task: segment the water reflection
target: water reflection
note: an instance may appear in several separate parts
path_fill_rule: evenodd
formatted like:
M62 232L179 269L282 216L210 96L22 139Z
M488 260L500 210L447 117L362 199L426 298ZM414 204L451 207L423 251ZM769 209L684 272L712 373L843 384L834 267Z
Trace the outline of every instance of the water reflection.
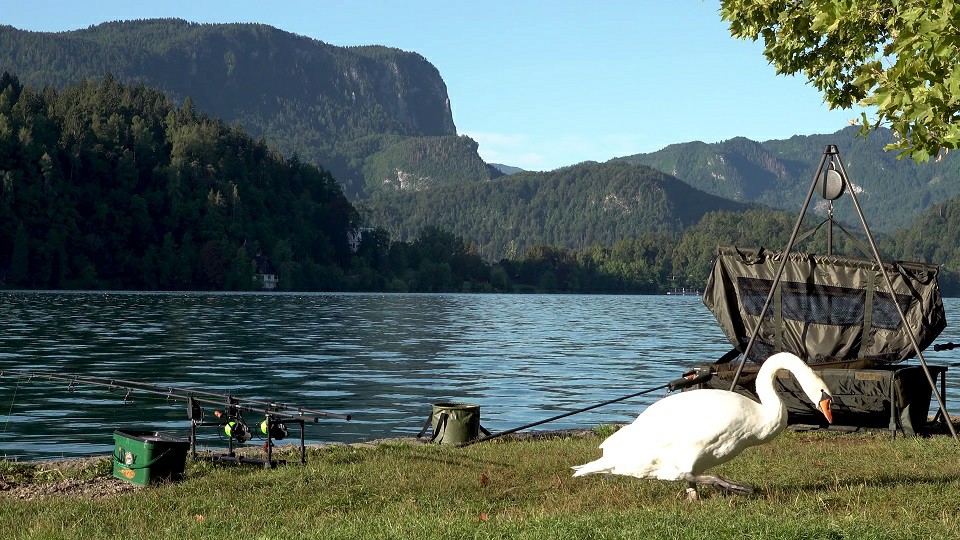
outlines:
M201 388L353 415L354 421L329 420L307 427L308 442L353 441L415 434L435 401L468 401L481 404L483 424L494 432L668 382L691 365L712 361L727 350L726 341L712 317L695 296L557 296L385 294L169 294L48 292L44 293L7 293L0 297L0 366L7 369L42 370L147 381L165 385ZM113 429L153 429L184 433L188 427L184 403L137 394L112 393L96 388L6 377L0 380L0 455L34 459L111 452ZM660 395L649 395L564 419L543 428L588 427L602 423L628 421ZM213 432L204 433L203 445L214 448L225 446ZM949 327L940 341L960 341ZM946 302L948 315L960 305L951 298Z

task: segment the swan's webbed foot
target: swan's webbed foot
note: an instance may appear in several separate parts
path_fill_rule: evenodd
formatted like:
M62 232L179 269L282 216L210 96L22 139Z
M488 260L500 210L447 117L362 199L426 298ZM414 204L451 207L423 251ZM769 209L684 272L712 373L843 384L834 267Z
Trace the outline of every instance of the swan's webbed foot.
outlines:
M699 500L699 495L697 490L696 483L691 481L692 482L688 482L688 486L685 491L685 500L692 502Z
M690 483L710 485L717 487L727 493L731 493L739 495L748 495L754 493L754 489L746 485L736 483L718 476L704 475L693 476Z

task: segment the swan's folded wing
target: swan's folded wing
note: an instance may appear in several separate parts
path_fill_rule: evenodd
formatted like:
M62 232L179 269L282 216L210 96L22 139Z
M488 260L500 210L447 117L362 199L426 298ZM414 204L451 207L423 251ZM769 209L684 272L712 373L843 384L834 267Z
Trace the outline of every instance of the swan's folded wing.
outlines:
M612 453L644 459L674 459L667 456L676 455L685 456L678 461L686 462L699 459L700 455L706 453L718 459L732 452L739 452L744 447L753 444L750 427L760 413L760 405L735 393L719 390L696 390L670 396L653 404L631 424L623 428L600 445L605 455Z
M624 427L609 437L599 448L605 448L619 443L620 438L635 441L640 438L657 437L668 437L672 439L692 441L715 438L720 433L739 423L746 421L753 415L758 413L759 405L744 397L732 392L710 389L702 389L671 395L652 404L631 424Z
M605 471L633 476L666 479L681 479L691 472L698 474L707 468L730 459L748 446L755 444L750 427L760 413L758 404L734 393L720 390L696 390L667 397L653 404L631 424L623 428L602 443L603 456L600 461Z

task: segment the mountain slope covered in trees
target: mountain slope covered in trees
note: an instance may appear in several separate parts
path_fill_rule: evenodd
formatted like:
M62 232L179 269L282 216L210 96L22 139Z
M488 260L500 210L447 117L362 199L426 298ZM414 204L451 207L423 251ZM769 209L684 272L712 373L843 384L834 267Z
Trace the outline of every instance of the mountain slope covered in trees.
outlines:
M268 255L290 280L289 286L324 287L324 280L350 262L346 233L356 221L356 213L330 174L295 160L285 160L263 143L254 141L240 129L186 108L174 108L162 93L142 86L126 86L107 78L100 82L87 81L58 92L49 87L39 92L5 73L0 80L0 271L9 285L36 288L203 289L251 288L253 259L259 254Z
M178 103L189 97L197 109L228 122L239 122L254 137L264 136L284 154L297 154L300 160L320 164L344 184L349 197L408 184L418 188L450 182L489 180L503 174L482 162L471 139L457 136L446 87L436 68L419 54L379 46L339 47L260 24L198 24L172 19L109 22L81 30L55 33L24 31L0 25L0 71L12 72L24 83L38 88L49 84L59 89L88 77L98 80L108 72L119 81L138 82L160 89Z
M909 260L918 260L942 265L940 280L941 286L954 296L960 295L960 196L934 205L916 219L909 227L895 231L884 243L889 251Z
M463 189L436 188L403 195L400 206L420 209L421 216L407 216L416 239L410 242L391 241L386 229L368 231L356 246L348 242L359 216L329 173L297 159L285 159L238 128L185 107L174 107L163 93L138 85L124 85L107 78L64 88L38 91L5 74L0 77L0 287L48 288L229 290L252 288L255 256L263 253L279 268L281 288L295 290L491 291L524 290L587 292L659 292L676 286L701 287L718 244L782 246L795 218L792 212L754 209L705 194L652 169L624 163L586 163L549 173L524 173ZM917 258L945 264L945 293L956 295L960 253L960 198L935 205L910 228L881 241L890 258ZM435 223L428 210L446 204L466 223L479 224L470 237L488 231L491 240L479 246L428 224L418 230L413 218ZM799 247L811 251L825 251L823 233ZM842 235L837 235L836 252L856 254ZM480 250L489 261L499 249L511 258L494 265L484 261Z
M361 210L368 224L384 228L401 239L415 236L425 225L436 225L476 243L486 258L517 257L530 247L541 243L559 247L580 248L596 244L609 246L619 241L649 233L676 234L698 221L706 212L719 210L742 211L750 206L704 193L649 167L622 163L605 163L587 162L549 172L521 172L489 182L452 186L443 186L419 192L380 194L363 203Z
M757 142L741 137L713 144L694 142L671 145L657 152L623 157L619 161L644 164L668 173L693 186L718 196L745 202L756 202L778 208L799 211L825 147L830 144L837 145L845 168L857 190L857 196L871 227L887 232L908 226L914 218L934 203L960 195L960 159L953 153L945 155L941 161L918 164L908 159L897 160L895 153L883 151L883 147L894 139L890 130L878 129L866 140L856 137L857 128L849 127L833 134L792 137L788 139ZM838 214L839 219L853 223L857 218L851 206ZM813 203L817 212L825 213L826 203L815 196Z

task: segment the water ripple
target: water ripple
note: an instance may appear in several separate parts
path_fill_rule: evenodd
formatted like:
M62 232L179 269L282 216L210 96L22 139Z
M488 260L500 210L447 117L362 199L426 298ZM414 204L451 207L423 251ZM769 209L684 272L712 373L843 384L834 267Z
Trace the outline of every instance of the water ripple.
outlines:
M347 442L417 433L435 401L467 401L481 405L483 426L496 432L669 382L693 365L711 362L728 350L727 341L697 297L673 296L479 295L437 294L172 294L43 292L0 295L0 368L59 372L147 381L169 386L193 387L353 415L353 422L331 420L306 428L308 442ZM185 404L151 396L76 387L71 391L63 384L5 376L0 382L0 438L0 455L30 459L110 453L114 429L146 429L186 433ZM567 418L544 427L590 427L601 423L626 422L664 393L655 393ZM223 448L218 434L201 432L203 446ZM940 340L960 342L957 332L948 328ZM948 314L960 306L960 300L946 299ZM957 375L949 374L949 403Z

